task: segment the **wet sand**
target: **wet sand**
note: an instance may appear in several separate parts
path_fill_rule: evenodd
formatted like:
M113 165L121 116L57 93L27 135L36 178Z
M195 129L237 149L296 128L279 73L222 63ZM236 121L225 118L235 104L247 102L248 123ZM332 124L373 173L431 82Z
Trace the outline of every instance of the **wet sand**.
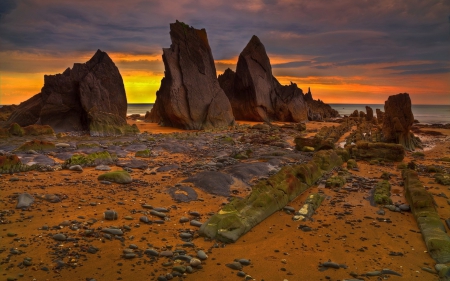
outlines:
M340 280L353 278L352 273L361 274L389 268L403 276L388 275L388 280L438 280L436 275L423 271L422 267L434 268L435 262L428 254L415 220L410 212L392 212L384 208L386 215L377 215L378 207L371 206L368 199L369 191L362 186L355 192L342 189L336 192L321 185L315 185L288 205L299 210L310 193L323 192L327 197L313 217L313 221L297 222L292 220L293 215L283 211L276 212L234 243L224 244L197 236L198 227L178 221L182 217L195 218L188 213L196 210L201 216L194 219L205 222L211 213L217 212L226 201L226 197L208 194L192 185L200 199L187 203L175 202L167 192L167 187L176 185L184 178L174 171L151 173L151 169L133 171L133 179L139 180L127 185L102 185L96 178L103 173L92 168L84 168L82 173L66 170L47 172L34 171L0 176L0 191L2 218L0 237L0 269L1 281L11 277L20 280L156 280L158 276L171 272L174 265L184 263L165 257L153 258L143 254L144 249L153 248L159 251L183 249L191 256L200 249L208 253L208 259L202 262L202 268L182 275L185 280L245 280L237 275L237 271L229 268L225 265L241 258L249 259L251 264L241 269L255 280ZM395 163L389 163L383 166L358 161L359 171L350 171L352 176L378 180L383 172L391 172L392 202L406 203L401 177ZM409 151L404 162L414 161L421 165L439 165L449 169L450 163L437 160L450 154L449 130L440 130L445 136L441 138L426 138L434 147L424 151L424 158L415 158ZM435 183L433 179L424 174L420 179L434 196L442 219L450 218L449 204L445 196L450 197L449 188ZM25 192L35 195L44 194L59 194L65 198L59 203L51 203L37 198L29 210L14 209L17 203L15 195ZM145 224L138 220L143 215L151 217L143 204L170 209L168 215L170 219L161 224ZM109 240L102 236L86 236L85 229L99 230L112 226L119 226L126 231L122 241L115 239ZM155 124L130 121L136 123L139 129L152 134L186 133L182 130L160 127ZM174 164L192 161L187 155L162 153L152 161L169 157ZM319 264L327 261L332 261L347 267L319 271ZM307 133L312 134L322 126L336 123L310 122L307 126ZM179 238L180 232L194 233L193 248ZM122 252L133 244L137 246L135 258L125 259ZM119 218L113 221L104 220L103 213L109 209L117 211ZM53 240L52 235L62 232L75 240L61 242ZM32 257L32 266L19 266L26 257ZM62 259L68 266L58 269L55 262ZM301 224L310 227L311 231L297 229ZM94 253L87 252L90 246L99 250ZM79 230L72 230L68 227L75 224L79 226ZM366 280L378 280L377 277L360 277ZM87 225L89 219L97 220L93 225ZM21 254L11 254L12 249L17 249ZM123 168L111 166L114 171Z

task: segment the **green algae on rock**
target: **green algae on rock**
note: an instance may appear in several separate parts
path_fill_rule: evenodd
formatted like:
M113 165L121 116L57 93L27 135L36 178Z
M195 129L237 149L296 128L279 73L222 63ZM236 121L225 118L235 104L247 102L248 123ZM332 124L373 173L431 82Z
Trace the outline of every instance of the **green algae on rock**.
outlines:
M373 196L375 204L386 205L391 205L392 201L390 197L390 191L391 187L390 183L386 180L381 180L383 181L379 181L375 187Z
M25 135L35 136L42 135L54 135L55 133L52 127L48 125L43 125L33 124L35 125L30 125L22 128L25 132Z
M56 150L56 147L54 143L46 141L40 140L34 140L27 142L22 145L15 150L16 151L22 151L24 152L32 150L39 152L47 152L51 151Z
M148 149L144 149L146 150L141 150L136 152L135 155L135 157L138 157L147 158L151 156L151 151Z
M347 146L347 150L349 151L350 155L357 159L368 160L381 160L398 162L403 160L405 155L405 151L402 145L398 144L390 143L371 143L363 141L358 141L355 145Z
M103 181L107 181L122 184L127 184L132 182L132 179L130 174L126 171L122 170L123 171L116 171L110 172L100 175L99 174L98 180Z
M436 182L443 185L450 185L450 175L446 173L436 173L434 177Z
M234 242L256 225L275 212L281 209L289 202L305 191L312 185L325 173L342 164L342 160L336 152L332 150L324 150L316 153L311 161L305 164L283 167L278 173L271 176L266 180L262 180L253 186L251 194L244 199L236 198L224 207L200 227L200 234L212 238L225 242Z
M431 194L427 192L420 180L417 171L409 170L403 170L402 177L405 183L406 194L406 198L410 204L411 210L418 224L430 256L439 263L450 263L450 237L446 232L445 226L442 222L434 204L434 200Z
M79 165L83 167L90 167L100 165L108 165L112 164L118 160L117 156L106 151L101 151L103 152L97 152L86 155L78 154L73 155L72 157L66 160L63 166L67 168L71 166L78 165Z
M358 167L356 160L352 159L349 159L347 162L347 169L353 169Z
M9 173L22 172L28 171L34 169L34 166L30 166L23 164L17 155L1 155L0 158L0 174L5 174Z
M299 210L293 218L293 220L297 221L299 220L303 221L307 219L310 219L314 213L318 208L322 202L325 198L325 196L321 194L317 193L316 193L309 195L301 209Z

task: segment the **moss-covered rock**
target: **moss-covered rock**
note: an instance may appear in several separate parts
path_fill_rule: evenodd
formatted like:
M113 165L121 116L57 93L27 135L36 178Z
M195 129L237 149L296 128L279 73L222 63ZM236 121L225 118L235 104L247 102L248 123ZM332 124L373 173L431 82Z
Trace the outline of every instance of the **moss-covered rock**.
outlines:
M21 136L25 135L25 131L19 124L15 123L11 124L8 130L8 131L11 136L16 136L23 137Z
M300 151L307 152L313 152L315 151L314 147L308 146L303 146L302 150Z
M398 144L388 143L371 143L362 141L358 141L355 145L348 146L348 150L351 156L355 157L356 159L360 159L369 161L373 159L379 160L392 161L402 161L405 155L405 151L402 145Z
M405 183L406 197L420 229L429 253L438 263L450 263L450 237L446 232L445 226L442 222L434 204L434 200L431 194L427 192L423 185L420 181L417 172L409 169L402 171L402 177Z
M434 177L436 182L443 185L450 185L450 175L445 173L436 173Z
M401 170L406 169L407 169L407 164L403 162L402 162L397 165L397 169Z
M151 156L151 151L148 149L144 149L146 150L141 150L136 152L135 155L135 157L138 157L147 158Z
M103 181L107 181L122 184L128 184L132 182L132 179L130 174L126 171L112 171L114 172L110 172L100 175L98 178L98 180Z
M441 168L434 165L430 165L426 167L426 171L429 173L442 173L444 172Z
M106 151L101 151L103 152L99 152L88 154L89 155L77 154L73 155L72 157L66 160L63 166L68 169L70 166L79 165L83 167L90 167L100 165L110 165L117 161L117 156Z
M390 197L390 191L391 187L390 183L386 180L381 180L383 181L379 181L375 187L373 195L374 201L376 204L383 205L391 205L392 201Z
M55 144L51 142L40 140L33 140L28 142L27 142L22 145L15 150L16 151L22 151L24 152L32 150L39 152L47 152L51 151L56 150Z
M341 176L332 176L326 180L326 182L325 186L329 188L341 188L346 182L346 181L345 177Z
M325 196L321 194L317 193L316 193L309 195L304 204L296 214L293 218L293 220L298 221L298 220L303 221L311 218L314 213L318 208L322 202L325 198Z
M450 162L450 157L442 157L444 158L440 158L439 160L445 162Z
M325 173L342 164L341 158L332 150L324 150L316 153L311 161L305 164L284 167L276 174L269 177L269 179L258 182L252 189L251 194L244 199L236 198L226 205L216 214L201 226L200 231L201 235L217 239L224 242L234 242L253 227L266 218L275 212L281 209L289 202L306 190L320 178Z
M33 124L35 125L30 125L23 128L24 132L25 130L25 135L33 136L46 135L54 135L55 133L52 127L48 125L41 125Z
M18 155L3 155L1 156L0 157L0 174L5 174L9 173L22 172L28 171L34 169L34 166L32 166L24 165L17 156Z
M93 111L88 113L89 117L91 121L89 125L90 136L111 136L130 135L134 135L140 132L136 124L131 125L131 126L126 123L126 120L119 116L110 113Z
M349 159L347 162L347 169L353 169L358 167L357 164L356 160L352 159Z

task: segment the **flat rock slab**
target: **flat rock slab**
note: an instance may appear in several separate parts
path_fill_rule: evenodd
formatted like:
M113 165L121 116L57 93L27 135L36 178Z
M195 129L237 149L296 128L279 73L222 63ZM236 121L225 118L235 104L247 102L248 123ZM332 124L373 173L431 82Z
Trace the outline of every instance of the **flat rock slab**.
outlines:
M135 169L145 169L149 166L148 165L145 161L139 160L133 160L135 159L128 161L120 161L115 164L120 167L125 167Z
M148 149L147 145L143 144L133 144L128 146L124 149L127 151L135 152L138 151Z
M196 192L193 188L186 186L182 186L178 187L169 187L168 192L175 201L180 202L189 202L197 199L198 197L197 193Z
M254 163L242 163L234 165L226 169L226 172L250 185L251 180L256 177L267 176L269 172L275 168L269 164L265 162L256 162Z
M75 153L67 152L64 152L60 153L56 153L54 157L60 160L66 161L67 160L71 158L74 154Z
M31 205L34 201L34 197L27 193L22 193L24 194L20 194L17 199L18 199L18 203L16 206L17 209L27 208L31 206Z
M44 165L48 165L52 166L56 164L54 160L45 155L35 154L20 154L22 155L18 155L20 159L23 164L31 165L35 164Z
M166 171L176 170L180 168L180 166L173 164L175 165L168 165L160 167L155 171L159 172L168 172Z
M230 186L234 183L234 179L230 175L219 172L211 171L204 171L206 172L201 172L183 181L186 182L190 182L202 190L209 193L222 196L229 196L230 190Z
M180 145L182 144L181 142L177 143L173 143L169 142L169 143L162 144L157 147L159 147L171 153L185 153L189 151L190 150L188 147Z

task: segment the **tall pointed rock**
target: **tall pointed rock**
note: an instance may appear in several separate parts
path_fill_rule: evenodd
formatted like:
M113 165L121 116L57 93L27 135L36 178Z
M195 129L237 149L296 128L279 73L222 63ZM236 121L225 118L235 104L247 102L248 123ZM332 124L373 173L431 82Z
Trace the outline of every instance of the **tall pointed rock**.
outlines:
M163 60L165 68L165 76L162 80L160 88L156 93L157 97L154 106L148 116L148 120L159 123L164 126L170 126L185 129L201 129L227 126L234 123L230 102L221 88L216 77L216 69L205 29L198 30L178 21L170 25L171 47L163 49Z
M307 107L303 97L303 92L296 85L292 83L288 86L281 85L273 75L271 65L264 46L257 36L253 36L239 56L236 73L229 69L219 76L219 82L230 100L234 115L237 120L264 121L268 122L273 121L291 121L298 122L307 120Z

